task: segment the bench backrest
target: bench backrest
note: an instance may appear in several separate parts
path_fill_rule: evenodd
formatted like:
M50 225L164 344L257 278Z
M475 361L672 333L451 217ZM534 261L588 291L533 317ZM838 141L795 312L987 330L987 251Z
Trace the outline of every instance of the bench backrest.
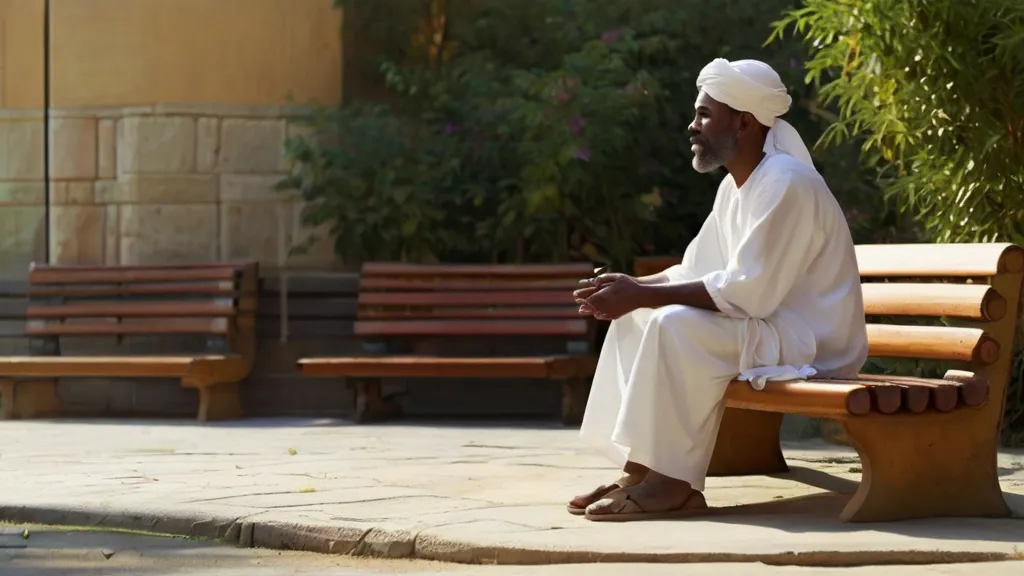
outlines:
M989 381L989 401L983 406L995 423L1001 420L1007 395L1015 334L1020 316L1020 298L1024 273L1024 250L1015 244L917 244L861 245L856 248L868 325L869 355L874 358L902 358L945 362L957 369L983 376ZM679 262L679 257L637 258L636 275L653 274ZM879 321L887 317L899 317L897 321Z
M226 263L122 266L31 265L28 281L27 335L32 338L160 336L203 336L223 343L220 350L253 357L255 353L255 314L257 301L258 269L255 262Z
M587 263L519 265L424 265L393 263L365 263L361 274L355 335L362 337L451 336L482 337L486 336L519 337L553 336L579 340L589 344L594 335L594 322L581 317L570 293L579 287L579 280L593 275L593 266Z

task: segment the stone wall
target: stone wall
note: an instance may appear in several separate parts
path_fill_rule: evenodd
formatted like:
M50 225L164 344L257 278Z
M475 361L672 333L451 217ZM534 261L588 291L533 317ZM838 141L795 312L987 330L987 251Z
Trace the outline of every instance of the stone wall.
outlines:
M272 268L279 263L281 248L291 246L308 233L300 226L301 203L273 189L288 170L281 152L286 137L301 128L289 122L284 106L187 105L159 105L144 107L52 110L51 115L51 167L50 262L65 264L133 264L245 259L255 259ZM326 240L305 255L291 257L288 263L293 268L331 268L336 260Z

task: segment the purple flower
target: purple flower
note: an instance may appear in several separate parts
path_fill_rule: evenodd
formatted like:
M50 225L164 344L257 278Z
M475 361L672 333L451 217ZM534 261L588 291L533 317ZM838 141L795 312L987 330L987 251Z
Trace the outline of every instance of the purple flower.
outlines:
M575 158L585 162L589 162L591 158L591 154L589 150L590 149L582 148L575 153Z
M575 135L579 135L583 130L584 125L584 121L582 117L577 116L569 119L569 129L571 133Z
M457 133L460 131L460 127L456 124L450 122L445 124L444 131L446 135L452 135Z
M602 34L601 40L605 45L609 45L618 42L623 34L623 31L620 27L616 29L610 30Z

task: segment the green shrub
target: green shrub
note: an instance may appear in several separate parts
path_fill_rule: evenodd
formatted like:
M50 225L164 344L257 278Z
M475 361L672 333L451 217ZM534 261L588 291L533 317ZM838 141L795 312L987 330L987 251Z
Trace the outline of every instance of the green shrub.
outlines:
M692 119L697 72L714 57L763 59L775 66L791 88L796 104L788 117L809 139L817 139L822 122L812 90L803 84L802 47L795 41L762 47L772 22L793 0L702 2L691 0L447 0L343 0L350 39L363 56L351 65L381 78L383 90L367 90L373 97L335 109L312 107L308 119L317 137L291 139L286 148L295 170L280 188L298 190L307 202L306 225L329 227L339 256L353 264L369 258L417 261L530 261L587 260L625 269L637 253L680 253L705 219L721 175L699 175L691 169L687 127ZM857 237L864 241L896 228L853 147L827 150L818 159L835 192L848 207Z

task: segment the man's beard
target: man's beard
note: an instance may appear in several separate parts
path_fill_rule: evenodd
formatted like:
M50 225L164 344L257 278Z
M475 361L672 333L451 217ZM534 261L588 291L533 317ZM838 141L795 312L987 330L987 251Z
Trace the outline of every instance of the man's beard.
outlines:
M716 140L711 140L699 137L697 142L700 147L700 152L696 153L692 161L693 168L700 173L709 173L721 167L733 157L738 146L738 137L727 133Z

